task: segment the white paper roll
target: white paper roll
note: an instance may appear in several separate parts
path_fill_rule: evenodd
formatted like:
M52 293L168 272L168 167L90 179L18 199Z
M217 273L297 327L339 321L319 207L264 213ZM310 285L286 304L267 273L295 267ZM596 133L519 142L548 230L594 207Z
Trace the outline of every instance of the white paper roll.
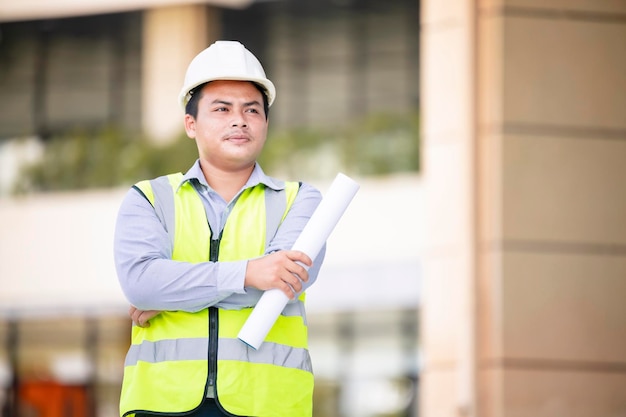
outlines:
M291 249L304 252L313 260L315 259L360 187L355 181L339 172L326 194L302 231ZM238 335L239 339L254 349L258 349L289 300L281 290L273 289L264 292L259 301L248 318Z

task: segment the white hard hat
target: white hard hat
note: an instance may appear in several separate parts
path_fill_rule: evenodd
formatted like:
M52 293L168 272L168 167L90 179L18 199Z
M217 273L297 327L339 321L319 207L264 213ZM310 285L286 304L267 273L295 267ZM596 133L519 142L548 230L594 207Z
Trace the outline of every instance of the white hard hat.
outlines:
M238 41L217 41L196 56L189 65L186 74L183 87L179 95L179 101L184 109L191 96L190 91L196 87L207 82L217 80L237 80L254 82L260 85L266 92L269 106L271 106L276 96L275 86L266 76L262 66L257 58Z

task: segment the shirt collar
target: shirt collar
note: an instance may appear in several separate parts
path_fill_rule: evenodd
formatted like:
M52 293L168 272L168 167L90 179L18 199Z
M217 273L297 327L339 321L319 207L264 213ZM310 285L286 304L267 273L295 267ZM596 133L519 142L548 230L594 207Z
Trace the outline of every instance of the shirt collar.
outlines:
M285 188L285 182L266 175L258 163L255 163L255 166L248 180L244 186L243 189L251 188L259 184L262 184L274 190L281 190ZM195 181L211 189L211 188L208 184L200 166L200 160L198 159L188 171L183 176L178 188L188 181L195 182Z

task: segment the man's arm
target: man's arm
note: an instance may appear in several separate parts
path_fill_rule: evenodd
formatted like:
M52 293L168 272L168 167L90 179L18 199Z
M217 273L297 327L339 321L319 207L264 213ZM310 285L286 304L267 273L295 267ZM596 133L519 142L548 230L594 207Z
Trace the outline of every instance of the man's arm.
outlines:
M322 197L320 192L310 185L303 183L299 190L295 200L268 247L265 256L248 262L247 272L258 262L270 260L275 254L289 252L319 204ZM255 306L263 293L260 289L247 287L245 293L234 293L221 301L216 305L221 308L234 309ZM310 287L316 280L325 255L325 245L311 265L303 261L307 266L308 280L303 281L300 289L292 288L298 293ZM295 300L294 294L286 291L284 286L277 286L288 295L291 301Z
M255 305L264 289L279 288L291 298L299 291L305 289L315 281L324 256L324 249L311 266L310 258L300 252L289 250L308 221L321 199L320 193L313 187L303 184L288 214L271 242L266 256L249 261L188 263L171 260L172 249L170 239L156 215L150 203L139 193L131 189L122 203L119 213L115 234L115 261L122 290L131 304L131 315L136 323L147 320L145 312L152 310L178 310L194 312L213 305L226 308L238 308ZM306 265L309 271L304 270L298 263ZM299 281L293 274L300 276Z
M322 197L321 193L314 187L306 183L302 183L296 198L293 204L283 222L280 226L276 234L270 242L266 253L271 253L280 250L291 249L321 201ZM309 279L303 286L304 291L315 282L325 256L325 246L324 246L308 271L309 275Z
M114 241L114 252L116 269L121 287L129 302L140 310L178 310L194 312L215 304L232 293L243 292L246 261L216 263L212 262L196 263L179 262L171 259L173 249L170 238L156 215L152 205L136 190L130 189L122 203L117 218Z

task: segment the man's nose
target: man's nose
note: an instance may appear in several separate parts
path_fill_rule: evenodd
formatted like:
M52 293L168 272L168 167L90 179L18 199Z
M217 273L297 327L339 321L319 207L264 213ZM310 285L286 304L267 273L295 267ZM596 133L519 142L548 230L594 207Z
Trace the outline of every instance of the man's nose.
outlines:
M247 122L245 116L242 112L235 112L233 113L232 126L235 127L247 127Z

